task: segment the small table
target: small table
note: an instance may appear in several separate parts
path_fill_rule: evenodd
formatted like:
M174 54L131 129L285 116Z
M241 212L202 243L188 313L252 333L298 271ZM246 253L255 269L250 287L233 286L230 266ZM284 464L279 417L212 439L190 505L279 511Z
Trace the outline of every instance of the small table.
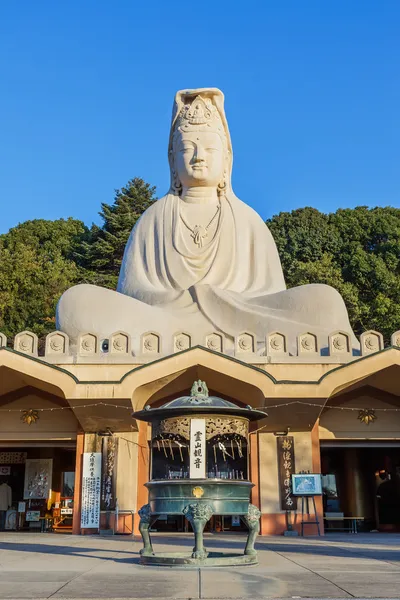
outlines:
M364 521L366 517L356 516L347 516L349 517L341 516L324 516L324 521L349 521L349 527L345 527L331 528L331 530L343 531L347 531L352 534L357 534L358 532L357 521Z

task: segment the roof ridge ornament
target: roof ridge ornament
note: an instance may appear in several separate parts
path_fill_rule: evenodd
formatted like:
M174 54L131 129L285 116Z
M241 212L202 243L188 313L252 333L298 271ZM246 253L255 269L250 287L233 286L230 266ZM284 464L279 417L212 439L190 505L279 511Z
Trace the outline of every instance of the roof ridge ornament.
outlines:
M190 394L190 401L196 404L203 403L208 404L212 402L211 398L209 398L209 393L208 388L205 382L200 380L198 380L193 383Z

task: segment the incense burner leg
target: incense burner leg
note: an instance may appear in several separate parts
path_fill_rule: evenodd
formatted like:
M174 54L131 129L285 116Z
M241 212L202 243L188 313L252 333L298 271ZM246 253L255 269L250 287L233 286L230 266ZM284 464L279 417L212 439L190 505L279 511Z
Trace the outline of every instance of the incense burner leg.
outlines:
M195 545L193 549L192 558L205 559L208 554L204 546L203 537L204 527L214 513L210 505L203 503L194 503L188 505L184 508L183 513L187 520L191 523L195 536Z
M259 533L260 529L260 520L261 512L255 505L249 504L248 514L241 517L243 521L248 528L249 531L245 549L244 552L245 555L256 555L257 551L255 550L254 545L256 538Z
M151 515L150 510L150 505L146 503L138 512L140 517L139 530L142 537L143 543L143 547L140 551L140 554L146 556L153 555L153 550L149 530L151 524L154 520L154 516Z

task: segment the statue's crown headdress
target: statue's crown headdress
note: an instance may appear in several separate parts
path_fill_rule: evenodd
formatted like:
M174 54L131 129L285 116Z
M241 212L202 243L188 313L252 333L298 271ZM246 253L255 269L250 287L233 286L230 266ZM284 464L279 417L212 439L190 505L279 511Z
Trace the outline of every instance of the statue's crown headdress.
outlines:
M176 128L180 128L182 130L189 130L192 128L219 130L223 131L222 122L218 110L213 104L210 98L204 98L198 94L191 102L183 106L176 120Z
M232 149L229 131L224 109L224 95L218 88L198 88L181 90L176 93L173 109L168 151L171 171L171 185L170 189L172 193L179 193L182 187L176 172L174 161L174 144L179 132L202 131L211 131L219 134L227 151L227 176L224 180L224 185L218 190L225 190L227 185L230 190L230 178L232 166Z

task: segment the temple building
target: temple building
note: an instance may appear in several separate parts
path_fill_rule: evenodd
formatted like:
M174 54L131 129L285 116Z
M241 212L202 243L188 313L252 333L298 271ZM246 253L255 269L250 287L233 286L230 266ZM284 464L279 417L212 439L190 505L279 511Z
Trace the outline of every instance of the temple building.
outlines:
M178 91L174 103L168 149L171 179L168 193L149 207L134 226L126 247L116 291L90 285L78 285L64 292L57 306L57 329L40 342L29 330L18 333L12 342L0 334L0 490L6 510L0 508L7 529L54 531L138 533L140 513L148 501L147 482L151 479L187 479L188 452L193 452L186 422L172 422L153 439L147 421L131 417L189 395L194 381L203 381L215 403L233 414L254 414L246 427L219 417L215 409L207 423L207 457L201 468L208 479L238 481L237 489L252 485L251 498L253 517L261 512L261 535L303 530L305 535L316 533L316 519L321 530L400 530L400 332L395 331L385 347L382 333L367 330L358 339L352 330L345 304L338 291L327 285L311 284L287 289L276 245L261 216L234 195L231 184L233 154L222 92L214 88ZM152 525L155 530L182 531L189 526L182 515L160 515ZM214 514L207 526L215 531L238 530L241 526L235 515ZM303 479L295 495L295 475L323 475ZM193 497L205 491L193 483ZM303 501L310 496L315 499L316 517L313 503ZM321 491L311 486L319 480Z
M233 355L225 355L212 347L213 337L194 347L185 332L175 334L174 340L164 340L155 332L146 333L141 340L141 352L133 358L128 334L117 332L102 346L96 334L81 334L77 348L69 349L67 336L59 331L48 335L43 357L38 355L36 337L26 331L16 336L13 349L4 344L0 349L0 473L12 489L12 507L8 512L8 528L50 528L55 531L94 532L96 528L82 528L81 514L83 457L89 453L102 453L100 530L109 528L121 534L138 530L138 509L147 502L145 483L149 477L149 453L150 437L148 424L132 420L131 413L147 406L158 406L188 393L194 380L206 381L211 394L238 404L264 410L268 416L253 424L249 437L250 456L249 473L253 483L252 502L261 509L261 535L282 534L287 528L287 509L293 510L285 491L286 476L282 459L282 440L293 441L291 473L306 471L323 474L323 495L315 497L321 523L325 530L354 526L349 517L356 518L358 530L400 530L400 403L398 382L400 370L400 333L392 335L392 346L384 347L380 333L370 331L362 335L360 356L351 355L345 333L331 333L328 354L322 355L318 348L318 338L309 333L297 338L297 355L288 355L286 337L275 332L264 341L264 351L255 351L256 339L250 332L238 337ZM160 519L153 527L158 530L177 531L184 529L184 519ZM239 526L227 515L215 518L210 526L217 530L234 529ZM296 510L289 514L295 528L300 527L300 502ZM174 350L163 356L159 349L173 343ZM314 524L304 528L304 534L317 533ZM176 470L180 469L180 455L175 451ZM329 520L330 515L347 517L343 521Z

